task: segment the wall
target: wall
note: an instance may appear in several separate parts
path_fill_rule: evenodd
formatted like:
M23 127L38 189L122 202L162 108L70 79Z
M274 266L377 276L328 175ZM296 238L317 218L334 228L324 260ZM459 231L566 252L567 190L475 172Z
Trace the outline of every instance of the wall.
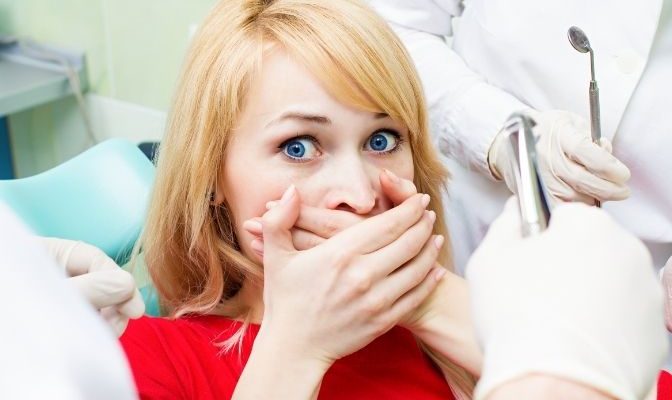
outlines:
M87 104L93 120L95 136L100 140L110 137L126 137L137 142L160 139L167 110L190 36L216 0L0 0L0 32L86 52L90 93L87 97ZM17 176L26 176L45 170L79 153L89 146L82 119L74 98L68 98L10 116L9 123Z

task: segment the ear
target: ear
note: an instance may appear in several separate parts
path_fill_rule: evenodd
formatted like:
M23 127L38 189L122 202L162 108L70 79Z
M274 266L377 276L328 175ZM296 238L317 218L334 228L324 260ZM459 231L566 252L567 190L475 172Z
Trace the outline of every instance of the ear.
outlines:
M221 205L224 201L225 199L223 195L221 190L218 190L214 189L214 190L210 192L208 196L210 205L213 206L217 206Z

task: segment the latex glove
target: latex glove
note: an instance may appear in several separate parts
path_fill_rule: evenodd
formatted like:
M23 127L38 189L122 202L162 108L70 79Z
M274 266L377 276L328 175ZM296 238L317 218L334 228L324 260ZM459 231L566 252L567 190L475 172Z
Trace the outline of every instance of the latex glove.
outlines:
M122 334L130 319L138 318L143 315L145 308L144 303L131 274L121 268L101 250L94 246L78 241L54 238L40 238L51 256L58 264L64 268L69 280L86 299L92 305L96 308L118 336Z
M611 154L612 149L609 139L602 138L599 146L592 142L588 122L578 115L564 111L530 111L526 113L535 120L536 124L533 130L537 140L536 148L541 176L548 189L554 203L561 201L579 201L592 205L595 199L602 201L626 199L631 194L626 184L631 175L629 169ZM511 191L515 193L515 178L510 167L512 153L505 135L500 133L495 139L489 151L488 158L493 175L499 179L503 179Z
M661 271L661 278L663 286L665 297L665 318L666 324L668 331L672 332L672 257L670 257Z
M663 316L663 300L661 288L653 270L650 256L641 242L618 225L602 210L580 204L563 204L555 208L549 228L539 236L522 239L520 231L520 219L515 199L511 199L501 216L493 223L486 237L469 262L466 275L471 292L476 329L484 354L484 365L474 398L482 399L503 383L535 373L553 376L581 383L621 399L642 399L650 389L665 358L668 346Z

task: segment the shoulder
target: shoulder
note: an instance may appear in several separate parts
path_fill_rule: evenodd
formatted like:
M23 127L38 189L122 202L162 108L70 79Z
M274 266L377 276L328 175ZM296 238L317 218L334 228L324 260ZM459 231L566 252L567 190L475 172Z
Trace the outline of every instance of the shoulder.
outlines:
M230 367L229 356L222 351L221 343L236 333L241 326L239 322L220 317L208 316L189 317L177 319L158 318L145 316L130 322L120 341L128 360L141 398L191 398L193 390L201 386L199 382L200 378L216 374L220 377L222 385L235 386L237 379L237 369Z

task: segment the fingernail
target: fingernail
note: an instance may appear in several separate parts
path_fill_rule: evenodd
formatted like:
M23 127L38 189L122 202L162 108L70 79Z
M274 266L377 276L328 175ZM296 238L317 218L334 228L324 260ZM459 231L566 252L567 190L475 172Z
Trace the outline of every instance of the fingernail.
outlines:
M266 203L266 209L269 210L277 205L278 202L276 201L270 201Z
M434 223L436 219L436 213L434 211L430 210L429 212L428 210L429 217L431 222Z
M388 169L384 169L384 171L388 177L393 183L397 184L401 182L400 178L393 173L389 170Z
M441 267L437 267L435 269L434 276L435 280L438 281L439 281L446 275L447 271L445 268Z
M258 239L254 239L251 243L250 246L254 251L261 254L262 252L263 254L264 246L262 241Z
M444 237L441 235L437 235L434 239L434 243L436 247L436 248L440 250L444 242Z
M423 194L422 197L421 201L423 205L423 207L427 207L430 201L430 196L427 194Z
M243 224L243 228L248 231L258 232L262 232L263 228L262 224L258 221L254 220L246 220Z
M293 197L295 193L295 187L292 183L289 187L284 193L280 200L280 204L287 204Z

